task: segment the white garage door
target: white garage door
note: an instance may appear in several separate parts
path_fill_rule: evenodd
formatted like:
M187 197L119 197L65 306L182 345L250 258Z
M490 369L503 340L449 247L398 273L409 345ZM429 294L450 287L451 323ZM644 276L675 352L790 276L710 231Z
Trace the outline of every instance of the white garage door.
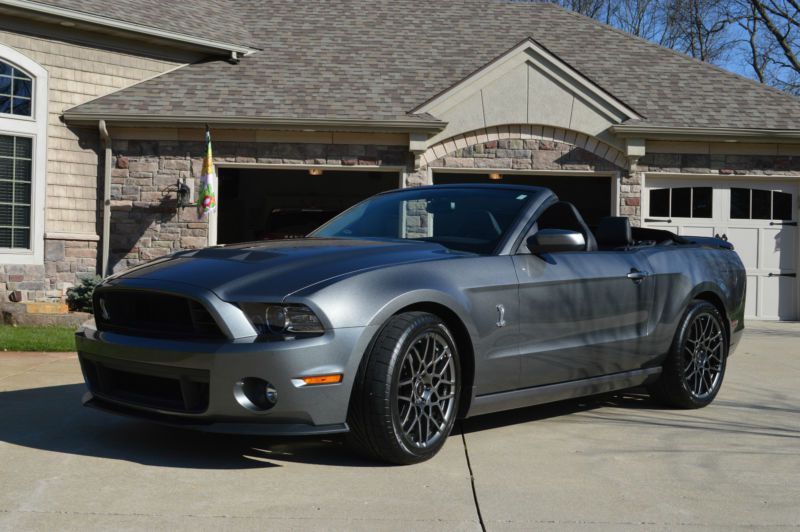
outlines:
M718 236L731 242L735 247L747 269L747 298L746 317L773 320L797 320L800 315L797 273L798 257L798 184L789 182L745 181L704 181L680 179L648 178L643 199L644 224L649 227L667 228L681 235Z

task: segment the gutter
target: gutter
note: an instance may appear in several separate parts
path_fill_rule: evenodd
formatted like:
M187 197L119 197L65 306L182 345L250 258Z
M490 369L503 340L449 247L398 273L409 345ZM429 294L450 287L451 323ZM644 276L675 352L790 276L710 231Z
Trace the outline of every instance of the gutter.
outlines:
M769 129L747 128L702 128L680 127L661 127L641 125L628 125L623 124L612 126L608 129L616 136L622 138L644 138L650 140L677 140L692 141L751 142L800 141L800 129Z
M251 117L226 117L202 115L145 115L71 112L67 111L62 114L65 121L72 125L92 125L102 122L113 123L115 127L136 126L153 126L164 127L165 123L172 127L194 127L212 124L216 127L235 128L261 128L295 130L334 131L401 132L420 132L435 133L443 130L448 123L434 119L386 120L367 120L314 118L304 119Z
M180 42L206 49L221 51L227 54L234 53L244 55L248 55L257 51L256 48L199 37L106 17L65 8L26 0L0 0L0 5L58 18L67 19L89 24L101 26L129 33L135 33L161 39Z
M110 239L111 203L112 141L107 129L105 120L100 120L98 124L99 133L104 147L103 206L103 221L101 241L102 243L101 274L104 279L108 274Z

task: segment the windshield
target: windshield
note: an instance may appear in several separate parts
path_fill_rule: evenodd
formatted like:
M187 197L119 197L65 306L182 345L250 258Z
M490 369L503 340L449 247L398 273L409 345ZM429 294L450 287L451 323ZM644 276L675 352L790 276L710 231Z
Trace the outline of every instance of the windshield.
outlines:
M375 196L350 208L308 236L315 237L339 237L352 238L365 237L395 239L407 239L437 243L454 250L483 254L491 254L535 191L500 188L421 188Z

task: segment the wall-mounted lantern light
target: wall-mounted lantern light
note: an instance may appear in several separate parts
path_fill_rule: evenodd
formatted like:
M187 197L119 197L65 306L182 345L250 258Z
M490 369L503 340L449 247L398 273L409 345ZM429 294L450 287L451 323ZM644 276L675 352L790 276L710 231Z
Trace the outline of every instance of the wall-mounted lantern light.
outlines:
M178 179L176 186L178 207L183 208L187 207L191 205L191 190L184 180Z

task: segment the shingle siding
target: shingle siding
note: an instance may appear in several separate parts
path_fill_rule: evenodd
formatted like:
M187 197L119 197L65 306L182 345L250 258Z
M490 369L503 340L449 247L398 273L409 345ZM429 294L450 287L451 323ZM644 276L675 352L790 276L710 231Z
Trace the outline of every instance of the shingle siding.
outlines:
M64 110L172 69L181 63L144 57L39 37L27 36L0 30L0 42L22 53L46 68L49 74L47 192L46 232L84 234L96 237L98 174L98 133L93 131L78 131L68 128L59 117Z

